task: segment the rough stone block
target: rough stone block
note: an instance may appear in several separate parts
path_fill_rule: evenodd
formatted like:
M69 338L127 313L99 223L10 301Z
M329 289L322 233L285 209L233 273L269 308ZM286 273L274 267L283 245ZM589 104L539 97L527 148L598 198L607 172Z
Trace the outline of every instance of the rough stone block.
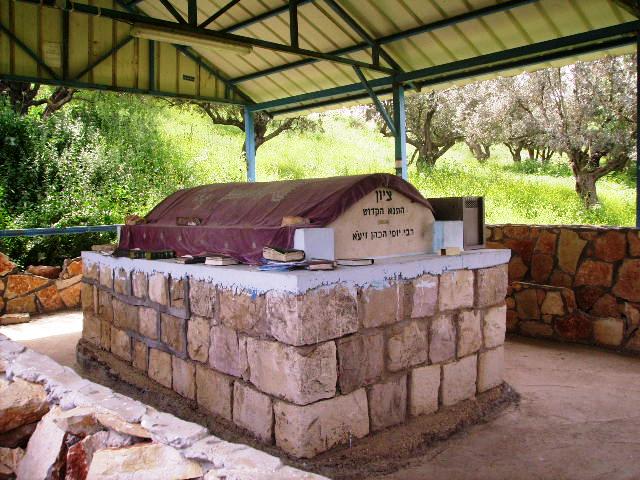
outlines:
M109 351L111 347L111 324L105 321L100 321L100 345L103 350Z
M292 405L285 402L276 401L274 406L275 418L275 437L277 446L289 454L299 458L310 458L339 444L347 443L352 438L362 438L369 434L369 425L367 396L364 389L360 389L351 393L305 406Z
M117 268L114 274L114 292L124 295L131 295L131 285L130 280L129 271L123 268Z
M453 405L463 400L474 397L476 390L477 364L477 355L471 355L455 362L443 365L442 394L442 401L445 406Z
M6 276L17 268L16 264L10 260L8 256L1 252L0 253L0 277Z
M603 345L613 347L618 347L622 344L624 332L624 320L617 318L599 318L594 321L593 328L594 337L597 343Z
M246 346L246 338L238 335L235 331L226 327L219 325L211 327L211 332L209 352L209 364L218 371L237 377L246 377L248 368Z
M173 390L180 395L189 399L195 400L196 394L195 365L189 361L183 360L175 356L172 356L172 366L173 386Z
M253 434L259 439L268 443L272 443L273 429L273 410L272 401L269 396L255 390L248 386L236 381L234 385L233 404L233 422L237 425L247 430Z
M82 272L84 277L91 280L99 281L99 266L96 262L92 264L87 264L83 265Z
M142 299L146 299L148 296L148 284L147 277L146 273L137 271L132 273L131 277L132 279L132 292L135 297Z
M225 326L239 332L262 336L269 334L269 326L267 321L266 306L266 300L264 295L259 295L242 290L220 289L218 298L219 306L219 320Z
M133 358L133 366L139 370L147 373L148 367L148 348L146 344L142 342L138 341L134 341Z
M4 297L7 299L11 299L30 293L51 283L51 280L46 278L33 275L23 274L16 274L8 276L6 286L4 293Z
M552 326L547 324L534 321L523 321L519 323L520 333L530 336L535 337L552 337L554 333Z
M478 365L478 371L477 388L479 393L490 389L502 384L503 380L504 360L504 349L501 345L501 347L483 352L479 354Z
M416 318L429 317L435 314L438 304L438 285L439 281L437 276L426 274L416 278L413 282L413 287L412 308L411 317Z
M564 339L573 341L580 340L588 340L592 337L593 324L590 318L581 312L577 312L571 315L557 319L555 323L555 331Z
M458 331L457 354L458 357L463 357L469 355L478 351L482 347L481 315L480 311L470 310L472 311L465 311L460 313L458 319Z
M403 316L403 287L401 283L381 286L373 286L366 288L361 291L359 313L364 328L372 328L395 323L401 320Z
M97 290L93 285L82 283L82 291L81 295L82 307L83 311L97 314Z
M177 353L186 353L186 320L167 314L162 313L161 316L161 341Z
M613 273L613 264L590 260L584 260L578 269L575 279L574 286L580 286L584 285L609 287L612 283Z
M111 267L102 263L99 267L99 281L100 285L110 290L113 289L113 271Z
M474 272L470 270L454 270L443 273L440 278L439 297L439 307L440 311L452 310L462 308L472 307L474 302Z
M98 296L98 315L101 320L109 323L113 323L113 311L112 296L107 292L99 289Z
M506 328L506 305L500 305L502 306L493 307L485 311L484 316L483 328L484 344L485 348L493 348L498 346L504 344Z
M384 337L382 332L376 332L368 334L348 336L337 341L339 373L338 378L340 389L343 394L350 393L358 388L375 382L383 372L384 366Z
M612 231L608 231L597 238L594 242L594 248L596 257L607 262L615 262L623 259L626 254L626 237L624 232Z
M416 368L411 371L409 379L409 411L410 415L415 416L432 413L438 411L438 402L441 377L441 365L431 365Z
M429 358L432 363L437 363L446 361L454 358L456 346L456 331L450 314L442 314L433 319L430 330L429 339Z
M127 333L115 327L111 327L111 331L110 340L111 342L110 349L113 354L122 359L129 362L132 360L131 343L131 339Z
M538 297L536 289L532 288L526 288L523 290L515 293L514 297L516 301L516 309L518 313L518 317L521 319L532 319L536 320L540 318L540 309L538 303Z
M150 301L167 306L169 303L168 280L166 276L162 273L154 273L148 277L148 296Z
M508 268L506 264L494 267L477 270L477 288L475 306L482 307L490 306L501 303L505 300L508 284Z
M43 312L51 312L59 310L65 308L64 302L62 300L55 285L51 285L47 287L36 292L36 296L40 304L41 308Z
M205 363L208 361L208 353L210 345L210 322L208 318L193 315L187 322L187 349L189 357L194 360Z
M333 397L336 393L337 372L336 347L334 342L328 342L317 345L305 347L293 347L277 342L256 339L249 337L246 341L246 352L249 364L250 382L263 392L276 396L300 405L305 405L319 400Z
M404 421L406 417L407 397L407 375L402 375L384 383L374 384L368 392L368 398L370 421L372 431L377 431Z
M152 308L144 307L139 307L138 312L138 328L141 335L152 340L159 340L159 315L158 311Z
M197 402L199 406L208 412L226 419L232 422L232 406L233 378L201 365L196 365L196 384Z
M543 254L552 255L555 253L556 248L557 234L549 231L542 231L538 237L534 250L534 252Z
M563 271L569 274L574 274L580 257L587 242L579 237L576 232L566 229L562 229L560 235L558 246L558 265Z
M557 291L547 291L543 302L541 306L541 310L542 314L551 315L561 315L565 314L564 304L561 293Z
M149 362L148 373L149 377L164 386L170 389L172 386L172 357L169 353L153 348L149 348L149 355L148 364Z
M272 291L267 293L267 311L273 337L287 344L298 346L317 343L346 335L358 331L357 297L355 287L340 286L322 287L298 296L281 292Z
M189 301L191 313L200 316L211 318L214 316L217 294L215 285L206 282L190 280L189 289Z
M595 316L604 317L608 317L619 318L621 315L621 311L618 305L617 301L615 297L609 294L605 294L597 300L594 304L590 313Z
M37 313L37 309L35 295L28 295L26 296L12 299L7 301L6 306L6 313L12 314L15 313Z
M170 289L169 293L170 299L170 303L171 307L179 309L185 309L187 305L187 299L188 279L182 278L174 278L172 277L170 281Z
M81 305L81 297L82 283L79 282L58 292L62 301L67 308L75 308Z
M513 281L519 281L523 279L530 268L525 264L522 258L523 257L515 256L511 258L511 259L508 265L508 274L509 278Z
M636 260L626 259L623 263L618 272L618 278L612 291L617 296L629 301L640 302L640 260Z
M629 231L627 234L627 239L629 243L629 252L632 257L640 257L640 230L636 231Z
M387 349L387 368L391 371L397 371L426 362L428 357L427 325L420 321L413 321L408 323L391 327L388 334Z
M137 331L138 325L138 307L127 304L115 298L114 298L112 303L113 307L113 325L121 329L132 331Z
M86 340L95 345L100 346L100 321L93 313L89 312L85 312L83 316L82 334L82 338ZM2 321L0 316L0 325L3 325Z
M531 269L531 277L534 282L539 283L544 283L547 281L553 270L554 264L554 257L550 255L534 254L532 258Z

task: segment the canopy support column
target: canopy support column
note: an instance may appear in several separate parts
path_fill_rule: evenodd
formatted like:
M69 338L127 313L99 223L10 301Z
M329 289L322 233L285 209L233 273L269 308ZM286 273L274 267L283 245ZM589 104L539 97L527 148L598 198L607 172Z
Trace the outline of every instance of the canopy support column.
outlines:
M640 32L638 32L636 39L636 71L637 75L636 104L636 227L640 229L640 130L638 127L640 124Z
M392 88L393 94L393 117L395 133L395 163L396 175L401 176L404 180L408 180L406 148L406 115L405 110L404 87L398 83L394 83Z
M255 139L254 116L254 112L245 106L244 111L245 137L245 149L247 169L247 182L256 182L256 167L255 156L256 152Z

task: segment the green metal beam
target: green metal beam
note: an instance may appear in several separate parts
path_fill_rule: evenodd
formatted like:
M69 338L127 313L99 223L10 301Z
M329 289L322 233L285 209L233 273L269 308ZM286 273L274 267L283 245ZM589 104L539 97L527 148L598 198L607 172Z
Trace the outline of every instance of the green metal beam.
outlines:
M230 9L242 0L230 0L227 4L222 7L203 22L198 26L201 28L205 28L209 25L216 20Z
M395 125L389 114L377 95L374 91L370 86L364 75L360 69L356 67L353 68L355 72L376 107L376 108L394 137L397 136L396 126Z
M0 21L0 32L4 33L22 50L30 57L54 79L58 79L59 77L52 68L48 66L44 60L39 57L36 53L23 42L9 29Z
M171 3L169 0L160 0L161 3L169 12L176 20L179 23L185 25L187 24L187 22Z
M73 77L73 80L77 80L84 76L96 67L101 63L114 54L126 45L133 40L133 37L127 36L121 40L112 48L98 57L95 61Z

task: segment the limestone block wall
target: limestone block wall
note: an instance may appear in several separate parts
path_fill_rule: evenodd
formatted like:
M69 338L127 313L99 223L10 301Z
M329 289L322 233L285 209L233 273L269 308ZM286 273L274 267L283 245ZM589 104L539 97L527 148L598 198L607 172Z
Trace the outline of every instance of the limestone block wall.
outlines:
M197 403L199 409L234 423L265 443L274 444L292 456L309 458L338 445L470 398L502 383L508 253L477 252L466 258L434 257L440 266L425 274L424 262L403 263L404 275L392 276L393 266L379 266L388 276L381 280L372 274L368 282L328 281L336 271L325 277L313 277L314 272L246 272L253 278L266 279L264 288L232 286L215 278L202 279L200 272L229 272L218 267L163 268L170 263L86 256L82 297L84 314L83 339L138 369L160 384ZM303 289L278 288L294 279L300 283L319 278ZM491 262L465 261L489 255ZM249 267L232 267L242 274Z
M508 330L515 333L564 341L587 343L640 354L640 230L632 228L564 226L492 225L487 227L487 246L493 248L509 248L512 252L509 268L509 279L511 286L508 297Z

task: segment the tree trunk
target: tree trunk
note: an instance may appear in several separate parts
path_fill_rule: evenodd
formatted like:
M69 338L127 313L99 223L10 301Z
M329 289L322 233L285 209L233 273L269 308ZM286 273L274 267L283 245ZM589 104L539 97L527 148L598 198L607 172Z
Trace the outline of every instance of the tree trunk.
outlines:
M510 144L505 142L505 144L509 150L512 157L513 162L516 163L520 163L522 159L521 154L523 147L517 144L513 145Z
M596 186L596 182L598 178L594 173L578 172L575 176L576 184L576 191L585 204L586 208L591 208L595 206L599 203Z
M533 148L527 148L528 153L529 157L529 160L534 161L535 159L535 149Z
M490 156L490 145L483 144L472 142L467 142L467 145L473 155L479 162L484 163Z

